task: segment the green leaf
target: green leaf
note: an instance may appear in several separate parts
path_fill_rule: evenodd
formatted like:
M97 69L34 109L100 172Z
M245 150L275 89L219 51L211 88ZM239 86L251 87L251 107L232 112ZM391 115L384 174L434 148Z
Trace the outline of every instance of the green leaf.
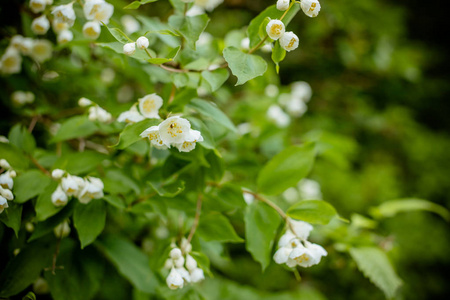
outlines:
M124 209L126 208L125 204L119 196L113 195L105 195L103 199L108 203L111 205L120 209Z
M59 183L52 181L46 186L44 190L39 196L36 202L35 208L36 212L36 220L41 221L45 220L49 217L52 216L60 211L63 207L58 207L53 204L51 200L51 196L56 189Z
M27 169L29 162L29 161L25 155L15 146L11 144L1 143L0 144L0 148L1 158L6 159L13 168L14 169Z
M113 50L115 52L121 55L122 59L124 57L123 46L123 44L119 42L111 42L109 43L96 43L96 45ZM132 55L130 57L139 61L147 61L149 57L145 51L138 49L137 49L135 53ZM151 49L147 49L147 51L149 51L151 55L156 56L156 55Z
M142 0L140 1L134 1L123 8L123 9L127 9L130 10L139 8L140 6L145 4L155 2L159 0Z
M16 237L18 237L18 233L20 229L21 224L22 210L22 205L17 204L13 201L9 201L8 203L9 207L4 210L0 215L0 221L1 221L8 227L13 229L15 233Z
M122 170L116 169L112 169L107 171L103 179L104 185L104 191L110 193L114 195L120 194L124 195L132 191L136 194L140 194L140 188L138 184L128 175Z
M54 169L58 168L64 170L73 175L77 175L89 172L97 168L100 163L104 160L108 158L108 156L104 154L94 151L87 150L83 152L66 153L57 160L52 168Z
M196 232L206 241L215 241L226 242L239 243L245 241L239 237L232 226L230 222L226 217L219 213L215 212L210 213L205 215L200 216L199 226Z
M158 33L161 31L171 31L171 28L166 24L160 21L159 18L155 17L151 18L145 16L139 15L141 16L137 16L137 19L143 23L143 27L150 31L155 33L161 41L162 41L167 45L174 48L180 46L180 44L179 39L173 36L169 35L166 34L166 32L162 33Z
M78 233L79 238L81 243L81 249L92 243L98 236L102 232L105 225L106 217L105 203L101 200L93 200L87 204L83 204L79 203L75 208L73 219L74 221L74 225Z
M123 31L117 28L110 28L106 25L104 24L105 26L108 30L113 36L117 41L123 44L132 43L134 43L134 41L129 38Z
M181 48L181 46L178 46L170 51L167 56L166 58L153 58L146 60L149 62L153 64L162 64L171 61L176 57L178 53Z
M336 211L332 205L325 201L321 200L303 200L296 204L295 204L288 209L287 214L290 218L301 220L313 224L320 224L324 225L328 224L330 220L336 216Z
M309 143L302 146L292 146L282 151L270 160L263 168L260 172L257 179L258 188L260 192L269 195L280 194L288 188L297 185L297 183L309 173L313 165L315 156L315 148L313 143Z
M261 264L263 272L271 262L271 253L277 231L281 221L280 217L276 211L267 205L258 201L255 201L246 208L245 217L246 243L246 248L251 254L253 258Z
M211 271L210 270L210 261L208 257L204 254L200 252L191 251L189 254L190 255L195 259L199 267L204 270L206 274L207 274L211 277L213 277L213 275Z
M0 276L0 297L5 298L15 295L22 291L35 281L38 277L43 269L50 266L52 255L55 249L54 246L44 241L40 240L30 244L25 244L25 247L20 250L19 254L9 261Z
M36 297L34 293L33 292L29 292L21 299L24 300L36 300Z
M200 99L194 99L190 102L189 106L197 111L205 117L218 123L230 130L236 132L237 130L233 123L225 113L224 113L212 102Z
M202 77L210 86L211 87L211 91L214 92L220 88L225 82L228 78L229 74L228 70L224 69L215 69L217 70L210 71L206 71L206 70L201 73Z
M132 283L134 287L143 292L154 293L155 289L158 284L158 280L152 272L149 266L149 261L147 256L137 247L126 239L116 235L112 236L108 236L96 243L116 267L119 272Z
M13 127L9 133L8 138L11 144L31 155L36 147L36 143L34 138L31 133L28 132L27 129L19 124L18 124Z
M223 53L224 57L228 64L232 72L238 79L236 85L241 85L250 80L254 78L262 75L266 72L267 68L267 64L263 58L259 56L245 53L241 51L234 47L229 47L224 49Z
M124 149L129 146L142 139L140 135L143 131L152 126L160 124L160 120L154 119L146 119L139 122L126 126L122 133L120 134L119 141L116 145L112 146L120 149Z
M279 40L274 43L274 45L271 57L273 62L277 65L276 66L277 74L279 71L279 62L283 61L286 55L286 50L281 47L279 41Z
M435 213L439 215L447 221L450 221L450 214L448 210L444 207L435 203L425 200L411 198L413 199L403 199L388 201L381 204L380 206L371 208L370 212L374 217L381 218L392 217L399 213L413 211L427 211Z
M14 201L17 203L23 203L29 200L42 193L45 189L50 183L51 179L38 170L33 170L20 174L14 181L14 193L15 197Z
M61 126L56 134L51 140L52 143L58 142L62 141L81 137L85 137L91 135L96 132L98 128L95 123L89 120L88 116L82 115L84 116L77 116L67 119Z
M170 16L168 21L170 26L171 26L175 29L177 29L186 40L188 46L195 50L196 48L196 42L199 38L200 34L204 31L209 21L209 17L205 14L190 17L186 16L174 15Z
M393 298L397 290L401 286L402 282L397 275L385 252L375 247L359 247L350 249L350 254L357 264L359 270L379 288L384 292L387 298Z
M172 181L159 182L149 181L148 183L158 194L159 195L165 197L172 198L181 193L185 188L185 182L180 180L174 180L176 181L170 180Z

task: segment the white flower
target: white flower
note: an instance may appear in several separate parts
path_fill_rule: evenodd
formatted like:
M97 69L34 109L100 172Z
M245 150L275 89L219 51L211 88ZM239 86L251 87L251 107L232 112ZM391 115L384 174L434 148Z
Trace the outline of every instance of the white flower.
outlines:
M100 189L104 190L104 185L103 181L99 178L91 176L88 176L87 178L90 182L92 184Z
M271 39L276 40L280 38L285 32L285 27L283 22L277 19L274 19L269 22L266 27L266 31L268 35Z
M205 279L203 270L199 268L195 268L195 269L191 271L190 276L192 282L195 283L196 283Z
M137 110L135 106L133 106L130 108L131 109L120 114L117 120L119 122L134 123L139 122L145 119L145 117L140 114ZM141 136L142 138L142 133Z
M6 169L10 169L11 167L7 160L3 159L0 159L0 167Z
M10 201L12 201L14 198L14 196L10 189L4 188L0 186L0 195Z
M51 58L52 56L53 47L51 42L47 40L41 39L43 40L37 40L33 41L33 45L30 54L32 58L41 63Z
M273 84L268 84L270 85L267 85L264 91L265 91L265 95L269 97L275 97L279 94L279 90L278 86Z
M182 256L176 259L173 259L174 265L176 268L180 268L184 266L185 260L186 259Z
M139 103L139 109L142 115L147 118L160 118L158 114L158 112L161 107L163 103L163 99L159 96L157 94L153 93L145 96L142 98L138 99Z
M139 37L136 41L136 46L140 49L144 49L148 48L149 44L149 40L144 36Z
M63 22L59 22L57 19L53 19L52 24L53 31L56 33L59 33L69 28L69 26L68 24Z
M103 83L108 84L112 83L114 81L115 77L115 71L111 68L104 68L101 73L100 77Z
M212 11L224 1L222 0L195 0L195 6L198 6L210 12Z
M301 3L301 7L303 11L307 16L312 17L316 17L318 14L321 8L320 4L318 0L302 0Z
M128 35L140 30L140 24L133 16L129 15L123 15L121 18L121 22L124 28L125 33L128 34Z
M85 185L84 187L81 191L78 196L78 200L82 203L85 204L89 203L92 199L99 199L103 197L104 196L103 189L103 183L99 178L91 177L87 177L89 178L85 181Z
M201 15L205 13L205 12L204 8L200 7L201 6L194 5L187 11L186 16L192 17L195 16Z
M287 51L291 51L296 49L298 47L299 41L298 37L294 33L290 31L291 32L285 32L280 38L280 46Z
M294 234L288 229L280 238L278 244L279 247L285 247L289 245L292 240L296 238L295 234Z
M31 103L35 100L35 96L32 92L26 91L28 92L22 91L15 91L11 96L12 101L17 105L23 105L27 103Z
M14 185L13 179L11 178L15 177L11 175L15 174L10 171L8 171L0 175L0 185L2 188L12 190L12 189Z
M170 269L174 267L173 260L169 258L165 261L164 266L165 269Z
M310 85L307 82L303 81L298 81L291 84L291 90L292 96L300 98L302 101L307 102L309 101L312 95L312 89Z
M153 146L158 149L167 149L168 146L165 145L161 139L158 126L152 126L148 128L143 132L139 135L143 138L148 138Z
M61 238L67 237L69 235L71 231L68 221L65 221L61 223L54 228L54 233L56 237Z
M73 32L67 29L62 31L57 35L57 40L58 44L62 44L67 43L73 40Z
M178 259L182 257L182 251L178 248L173 248L170 252L170 257L174 260Z
M61 185L61 186L63 190L66 194L68 196L75 196L78 192L80 189L79 185L79 181L76 178L76 176L69 175L66 177L62 178Z
M0 70L4 73L8 74L12 74L19 73L21 70L22 58L20 54L15 48L11 47L8 47L6 51L1 58L0 63Z
M21 35L16 35L12 37L10 41L10 46L11 46L17 50L20 50L20 47L23 41L24 37Z
M195 149L196 143L196 142L200 142L203 141L203 137L201 135L200 131L190 129L185 141L182 143L174 143L174 146L181 152L189 152Z
M185 268L181 266L182 267L176 267L176 270L187 283L191 282L191 278L189 273Z
M292 267L292 264L297 265L304 267L309 267L318 264L320 261L322 256L326 256L327 252L319 245L315 244L305 241L306 246L300 245L293 249L289 257L288 263Z
M254 201L255 200L255 196L253 194L247 193L244 192L243 195L244 201L245 201L247 205L251 205Z
M136 50L135 45L135 43L128 43L123 46L123 50L124 54L128 55L130 56L134 54Z
M185 262L186 268L190 271L192 271L197 268L197 263L195 259L190 255L188 255L190 254L186 255L186 264Z
M4 197L0 196L0 213L2 213L6 207L7 209L8 207L8 203L6 199Z
M29 55L31 54L34 42L35 41L31 38L25 37L21 40L21 42L19 46L19 50L22 55Z
M40 35L46 34L48 30L50 27L50 23L49 21L44 14L43 15L37 18L36 18L32 21L31 28L34 33Z
M168 287L173 290L180 288L182 288L184 284L184 281L182 277L175 269L176 268L172 268L167 278L166 277L166 282Z
M313 180L304 178L306 179L303 179L299 182L298 186L300 193L302 199L322 199L322 196L319 183Z
M60 169L54 169L51 174L53 179L61 179L63 176L65 172L66 171L64 171Z
M289 8L290 4L290 0L278 0L276 4L277 9L281 11L285 11Z
M290 117L277 105L271 105L268 110L267 112L267 116L269 120L271 120L276 123L277 126L281 128L287 127L290 123Z
M298 237L305 240L309 237L310 232L312 231L313 227L312 225L306 222L302 221L294 220L290 218L289 217L289 221L291 225L290 228L292 230L296 237Z
M52 193L51 198L52 203L56 206L62 206L66 205L68 201L68 197L63 190L61 186L62 185L58 185L57 189Z
M46 0L30 0L29 5L30 9L34 12L32 13L38 13L44 11L47 3L46 4Z
M78 105L81 107L87 107L93 104L94 103L90 100L84 97L83 97L78 100Z
M113 5L108 3L103 0L87 0L83 8L84 13L87 20L94 20L108 24L110 19L113 14L114 10L114 6Z
M280 247L275 253L273 258L276 263L279 264L283 264L287 262L291 253L293 249L290 247Z
M65 5L60 5L54 8L51 13L52 13L57 21L58 22L63 23L67 23L69 27L73 26L74 23L76 18L75 12L73 8L73 2L70 3Z
M180 244L181 248L186 253L188 253L192 251L192 244L188 242L188 240L184 237L183 237Z
M112 119L112 115L108 112L99 106L97 105L93 106L92 105L89 109L89 117L88 115L89 120L94 121L99 121L105 123L110 122Z
M287 111L291 116L298 117L302 116L307 110L307 106L306 105L300 98L293 97L292 96L290 100L286 105L286 109Z
M100 23L97 21L90 21L85 23L82 30L85 37L93 40L97 39L100 35L101 31Z
M190 125L189 121L183 118L176 116L167 119L160 123L159 128L159 132L161 139L165 145L169 146L172 144L177 144L185 142L190 130Z

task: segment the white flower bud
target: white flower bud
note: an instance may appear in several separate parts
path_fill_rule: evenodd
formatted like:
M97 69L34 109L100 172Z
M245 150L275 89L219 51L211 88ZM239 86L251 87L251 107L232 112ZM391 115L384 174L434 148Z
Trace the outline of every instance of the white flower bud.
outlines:
M290 117L277 105L271 105L268 110L267 113L267 117L274 122L275 122L278 127L282 128L287 127L290 123Z
M186 282L191 282L191 278L189 272L183 267L177 267L176 270Z
M36 18L32 21L31 28L34 33L40 35L46 34L48 30L50 27L50 23L48 19L47 19L45 15L39 16L41 17Z
M136 41L136 46L140 49L144 49L148 48L149 44L149 40L144 36L139 37Z
M90 21L86 23L85 23L82 30L85 37L93 40L97 39L100 35L101 31L100 23L97 21Z
M47 282L44 278L40 277L38 277L36 281L33 284L33 290L35 294L40 295L48 294L50 292L49 287Z
M298 47L299 41L298 37L292 32L286 32L281 36L280 41L280 46L287 51L291 51L296 49Z
M165 261L164 268L166 269L170 269L174 267L174 264L172 259L170 258L169 258Z
M190 274L190 277L192 282L195 283L199 282L205 279L203 270L199 268L195 268Z
M192 251L192 244L188 242L188 241L184 236L181 240L181 241L180 245L184 252L187 253L188 253Z
M89 203L92 199L99 199L103 197L104 196L103 189L104 186L102 181L98 178L92 177L88 177L88 179L84 181L84 186L80 191L78 195L78 199L81 203L85 204Z
M32 58L41 63L51 58L52 56L53 47L51 42L47 40L41 39L43 40L34 40L30 55L31 55Z
M303 11L307 16L311 17L315 17L319 14L321 7L321 6L318 0L302 0L301 3L301 7Z
M289 8L290 4L290 0L278 0L276 4L277 9L281 11L285 11Z
M69 27L73 26L74 23L76 18L75 12L73 8L73 2L70 3L65 5L60 5L54 8L51 13L52 13L57 21L61 23L67 23Z
M7 199L6 199L2 196L0 196L0 215L4 210L4 209L9 207L8 204Z
M186 259L182 256L176 259L174 259L174 264L176 268L180 268L184 266L185 260Z
M186 257L186 261L185 265L186 267L189 271L193 271L196 267L197 269L197 263L195 259L190 255L188 254Z
M167 278L166 277L166 282L168 287L173 290L180 288L182 288L184 284L184 281L181 275L173 268L172 268Z
M0 175L0 185L2 188L11 190L13 187L14 183L12 177L10 176L10 172L6 172Z
M29 55L31 54L34 42L33 38L23 37L19 46L19 50L22 55Z
M135 43L128 43L123 46L123 50L124 54L129 55L130 55L130 56L134 54L136 50L135 45Z
M17 50L20 50L20 47L23 41L24 37L21 35L16 35L12 37L10 41L10 46L11 46Z
M66 220L58 225L54 228L54 233L56 237L61 238L67 237L70 234L71 230L69 224L70 223Z
M1 72L8 74L12 74L19 73L21 70L22 58L20 54L15 48L11 47L9 47L3 55L0 60L0 68Z
M34 12L32 13L38 13L44 11L47 3L46 4L46 0L30 0L29 5L30 9Z
M269 22L266 27L266 31L268 35L271 39L276 40L280 38L285 32L285 26L283 22L279 20L275 19Z
M25 224L25 228L27 232L33 232L35 228L33 224L34 223L28 222Z
M63 31L68 29L69 27L68 23L60 22L56 19L53 19L52 24L53 31L58 34L59 33Z
M69 42L73 40L73 35L72 31L71 31L67 29L60 32L57 36L57 40L58 44L64 44Z
M17 175L15 171L13 170L9 170L9 171L5 173L11 178L15 178Z
M90 100L84 97L83 97L78 100L78 105L81 107L87 107L93 104L94 103Z
M28 92L20 91L15 91L11 96L12 101L17 105L23 105L27 103L31 103L34 102L35 98L35 96L32 92L26 91Z
M9 163L8 164L7 160L3 159L0 159L0 167L6 169L10 169L11 167Z
M7 199L7 200L12 201L14 198L14 196L10 189L4 189L4 188L0 186L0 195Z
M63 190L66 194L68 196L72 196L76 195L79 189L79 186L76 179L75 180L76 177L71 175L67 175L69 176L62 178L61 185L61 186Z
M61 185L58 185L57 189L52 193L51 198L52 203L56 206L63 206L67 204L68 200L68 198L61 187Z

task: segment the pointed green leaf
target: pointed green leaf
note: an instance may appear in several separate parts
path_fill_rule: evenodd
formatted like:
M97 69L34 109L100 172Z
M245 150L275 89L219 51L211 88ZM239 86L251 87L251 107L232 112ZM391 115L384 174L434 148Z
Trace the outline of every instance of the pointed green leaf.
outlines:
M433 212L439 215L447 221L450 221L450 214L448 210L444 207L435 203L428 201L420 199L399 199L385 202L378 206L370 209L370 213L375 217L390 217L394 216L399 213L411 211L415 211L419 210Z
M92 243L103 230L105 224L106 216L105 203L101 200L95 199L87 204L83 204L79 203L76 205L73 218L75 227L78 233L79 238L81 243L81 249Z
M21 174L14 180L14 193L15 197L14 201L17 203L23 203L29 200L42 193L45 189L50 183L51 179L40 171L36 170L31 170Z
M336 216L336 210L328 202L321 200L303 200L296 204L295 204L288 209L287 214L290 218L301 220L313 224L320 224L324 225L328 224L330 220Z
M215 212L210 213L205 215L200 216L199 228L198 226L197 233L206 241L211 241L230 242L237 243L245 241L238 236L231 224L228 218L219 213Z
M236 85L241 85L250 80L254 78L262 75L266 72L267 68L267 64L263 58L259 56L245 53L241 51L234 47L229 47L224 49L223 53L224 57L228 64L232 72L238 79Z
M169 19L169 23L173 28L177 29L186 40L189 47L195 50L196 48L196 43L199 38L200 34L204 31L209 21L209 17L205 14L190 17L188 16L172 15Z
M56 134L51 140L52 143L58 142L71 139L88 136L96 132L98 128L95 123L89 120L88 116L82 115L84 116L77 116L67 119L61 126Z
M190 102L189 106L197 111L205 117L218 123L230 130L236 133L237 129L227 115L218 108L215 103L201 99L194 99Z
M212 93L213 92L217 90L225 83L229 76L229 74L228 70L224 69L216 69L218 70L208 71L203 71L201 74L205 81L210 85Z
M123 31L117 28L110 28L106 25L104 24L105 26L108 30L113 36L117 41L123 44L132 43L134 43L134 41L129 38Z
M13 127L9 133L8 138L11 144L29 154L32 154L36 146L36 143L34 138L31 133L28 132L27 129L19 124L18 124Z
M16 237L18 237L18 233L20 229L21 225L22 211L22 205L17 204L13 201L9 201L8 203L9 207L4 210L0 215L0 221L1 221L8 227L14 230Z
M146 119L141 121L127 126L120 135L119 141L116 145L112 146L119 149L124 149L129 146L142 139L140 135L143 131L152 126L160 124L160 120L154 119Z

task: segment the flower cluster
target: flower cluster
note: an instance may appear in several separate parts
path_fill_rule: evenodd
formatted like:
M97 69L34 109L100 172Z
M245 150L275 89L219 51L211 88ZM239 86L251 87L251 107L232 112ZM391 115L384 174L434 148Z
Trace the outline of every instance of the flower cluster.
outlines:
M89 107L89 117L88 115L89 120L93 121L97 121L105 123L111 122L112 118L111 114L101 107L90 100L86 98L82 97L83 98L80 98L78 102L79 106L84 107Z
M146 118L153 118L160 119L159 110L163 104L163 99L159 96L157 94L153 93L138 99L138 103L133 105L129 110L122 113L118 117L117 121L121 122L132 123L140 122ZM139 111L137 110L136 105L140 106L139 107Z
M190 122L186 119L177 116L173 116L166 119L157 126L152 126L148 128L139 135L143 138L148 138L153 146L159 149L166 149L172 146L176 147L181 152L189 152L196 148L196 142L204 141L200 131L191 129Z
M24 105L28 103L33 103L35 99L35 95L32 92L28 91L19 91L12 92L11 99L15 105L21 106Z
M84 14L88 22L85 23L83 27L83 32L84 36L90 39L94 40L98 38L101 32L101 28L100 27L101 23L108 24L109 20L112 16L114 11L114 7L112 4L108 3L103 0L87 0L83 8Z
M318 264L323 256L327 255L326 250L321 246L307 241L311 230L313 229L312 225L306 222L288 219L288 223L289 227L279 241L278 246L279 248L274 255L274 261L278 264L285 264L289 267L297 267L295 266L309 267Z
M6 207L7 209L8 207L8 201L12 201L14 198L12 191L11 191L14 185L13 178L17 177L16 176L16 173L5 159L0 159L0 170L6 170L0 176L0 213L2 213Z
M67 204L70 196L74 196L78 199L80 203L87 204L93 199L99 199L104 196L103 191L104 186L102 180L98 178L89 176L87 178L83 178L69 174L61 169L56 169L52 171L52 176L55 180L59 180L59 184L55 191L52 194L51 199L52 203L56 206L63 206Z
M166 282L169 288L174 290L179 288L183 288L186 283L196 283L204 280L204 273L202 269L198 267L197 262L189 253L190 253L192 249L192 245L188 243L186 239L183 239L181 245L181 249L174 246L171 250L169 256L171 257L166 260L164 268L170 269L170 272L166 279Z
M123 46L123 53L130 56L134 54L136 50L136 46L139 49L144 50L148 48L149 46L149 41L145 36L141 36L135 41L137 42L128 43Z

